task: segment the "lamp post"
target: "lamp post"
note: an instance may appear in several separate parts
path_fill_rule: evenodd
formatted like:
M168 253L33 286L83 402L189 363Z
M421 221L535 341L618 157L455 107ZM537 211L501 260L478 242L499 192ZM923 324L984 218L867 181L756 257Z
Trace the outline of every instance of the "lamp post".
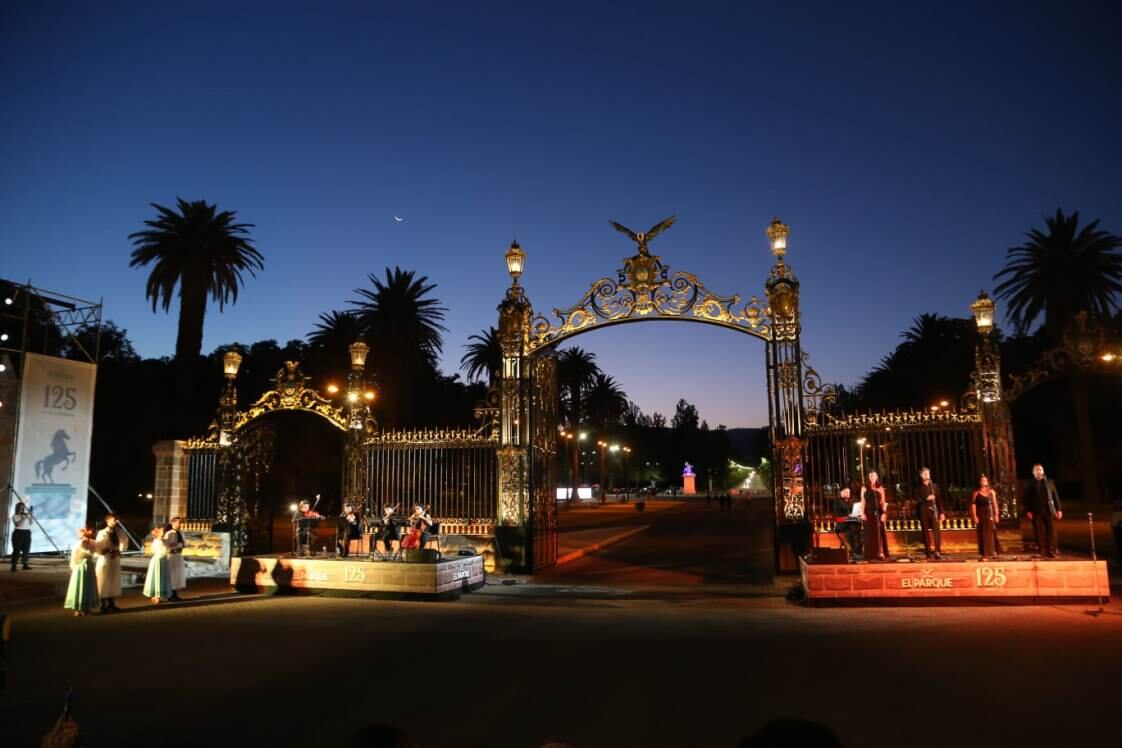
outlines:
M865 479L865 475L864 452L867 440L864 436L855 440L859 448L859 458L860 470L862 485L864 485Z
M999 497L1001 518L1011 518L1017 514L1014 500L1016 467L1009 407L1003 396L1000 352L994 341L994 331L996 315L996 303L982 290L970 306L980 338L975 350L975 368L971 375L972 386L982 420L984 459Z
M605 477L606 455L606 450L609 444L603 441L598 441L597 446L599 447L600 467L599 479L600 485L600 495L602 505L606 500L606 484Z
M219 445L228 447L232 442L232 433L236 416L237 402L237 395L235 382L243 357L236 351L232 350L226 352L223 357L223 371L226 381L219 405Z
M624 454L624 493L626 497L629 493L629 488L630 484L629 475L629 457L632 450L630 447L624 446L622 450Z

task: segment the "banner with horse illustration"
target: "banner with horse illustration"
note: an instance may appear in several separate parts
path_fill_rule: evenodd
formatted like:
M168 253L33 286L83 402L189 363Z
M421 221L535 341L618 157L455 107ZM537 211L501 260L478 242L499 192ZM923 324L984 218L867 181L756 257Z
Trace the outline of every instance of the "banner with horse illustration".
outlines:
M53 551L56 544L62 550L68 550L76 540L77 529L86 523L90 450L92 434L96 365L35 354L26 354L22 384L11 508L19 500L33 508L32 552ZM7 554L11 537L5 539Z

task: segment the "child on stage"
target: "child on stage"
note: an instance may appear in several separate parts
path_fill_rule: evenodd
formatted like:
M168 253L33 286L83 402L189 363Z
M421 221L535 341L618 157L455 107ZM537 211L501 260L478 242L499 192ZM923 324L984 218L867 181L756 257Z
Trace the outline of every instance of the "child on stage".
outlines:
M78 532L78 540L72 548L69 584L63 609L72 610L75 617L83 616L94 609L98 603L94 553L95 549L92 530L88 528L80 528Z
M144 596L151 598L152 604L158 604L162 598L168 598L171 593L170 569L168 559L168 550L163 540L165 528L158 525L153 531L152 550L152 558L149 564L143 590Z

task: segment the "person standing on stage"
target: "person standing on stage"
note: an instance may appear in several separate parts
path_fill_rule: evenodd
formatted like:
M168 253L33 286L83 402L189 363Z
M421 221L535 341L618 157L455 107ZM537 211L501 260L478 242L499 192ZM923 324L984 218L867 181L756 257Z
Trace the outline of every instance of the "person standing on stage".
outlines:
M1038 463L1033 466L1033 479L1024 491L1023 502L1027 517L1033 524L1034 532L1040 555L1049 558L1058 558L1057 542L1055 520L1062 520L1062 506L1054 482L1046 477L1043 466Z
M978 542L979 555L982 560L989 558L996 559L1001 553L1000 543L997 534L997 522L1000 517L996 493L991 487L987 476L982 475L979 480L979 486L973 493L971 506L973 518L976 526Z
M11 559L11 571L15 572L17 568L17 561L22 553L22 570L30 570L28 561L31 544L31 537L32 517L31 510L22 502L17 502L13 516L13 529L11 537L12 552Z
M143 589L143 595L151 599L152 604L158 604L162 599L168 598L172 590L168 557L168 549L164 542L165 527L158 526L153 529L153 539L151 543L152 557L149 563Z
M171 517L169 525L165 528L163 541L169 555L168 560L171 590L170 601L178 601L182 599L178 594L178 590L187 588L185 561L183 555L183 551L185 547L185 537L180 529L181 517Z
M866 561L885 560L887 553L883 540L882 526L887 509L886 491L880 484L878 473L869 471L866 483L862 486L861 495L862 515L865 523L864 528L864 557Z
M916 490L917 508L924 540L925 552L928 560L942 558L941 545L941 524L945 519L941 489L931 478L929 467L923 467L920 471L920 482Z
M78 540L72 548L70 563L70 574L64 609L74 611L73 615L76 617L85 615L94 609L98 602L94 553L95 549L93 533L90 528L83 527L78 530Z
M117 516L111 513L105 516L106 527L98 532L95 542L97 587L100 600L100 609L101 613L119 611L115 601L122 593L121 554L128 549L128 539L119 526Z

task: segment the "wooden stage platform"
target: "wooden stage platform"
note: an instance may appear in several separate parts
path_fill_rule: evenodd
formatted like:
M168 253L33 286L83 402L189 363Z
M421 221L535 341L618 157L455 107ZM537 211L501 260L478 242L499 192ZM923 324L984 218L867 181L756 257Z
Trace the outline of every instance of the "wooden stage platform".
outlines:
M452 599L481 587L485 580L482 556L453 556L430 562L375 561L366 557L336 558L295 558L288 555L234 557L231 563L230 579L233 586L242 592L277 591L340 591L398 598Z
M808 601L814 603L938 604L952 602L1030 604L1051 604L1061 601L1094 602L1100 593L1104 602L1109 600L1110 592L1106 562L1087 559L1063 560L1008 560L992 561L948 560L932 562L810 563L804 557L800 562L802 582Z

